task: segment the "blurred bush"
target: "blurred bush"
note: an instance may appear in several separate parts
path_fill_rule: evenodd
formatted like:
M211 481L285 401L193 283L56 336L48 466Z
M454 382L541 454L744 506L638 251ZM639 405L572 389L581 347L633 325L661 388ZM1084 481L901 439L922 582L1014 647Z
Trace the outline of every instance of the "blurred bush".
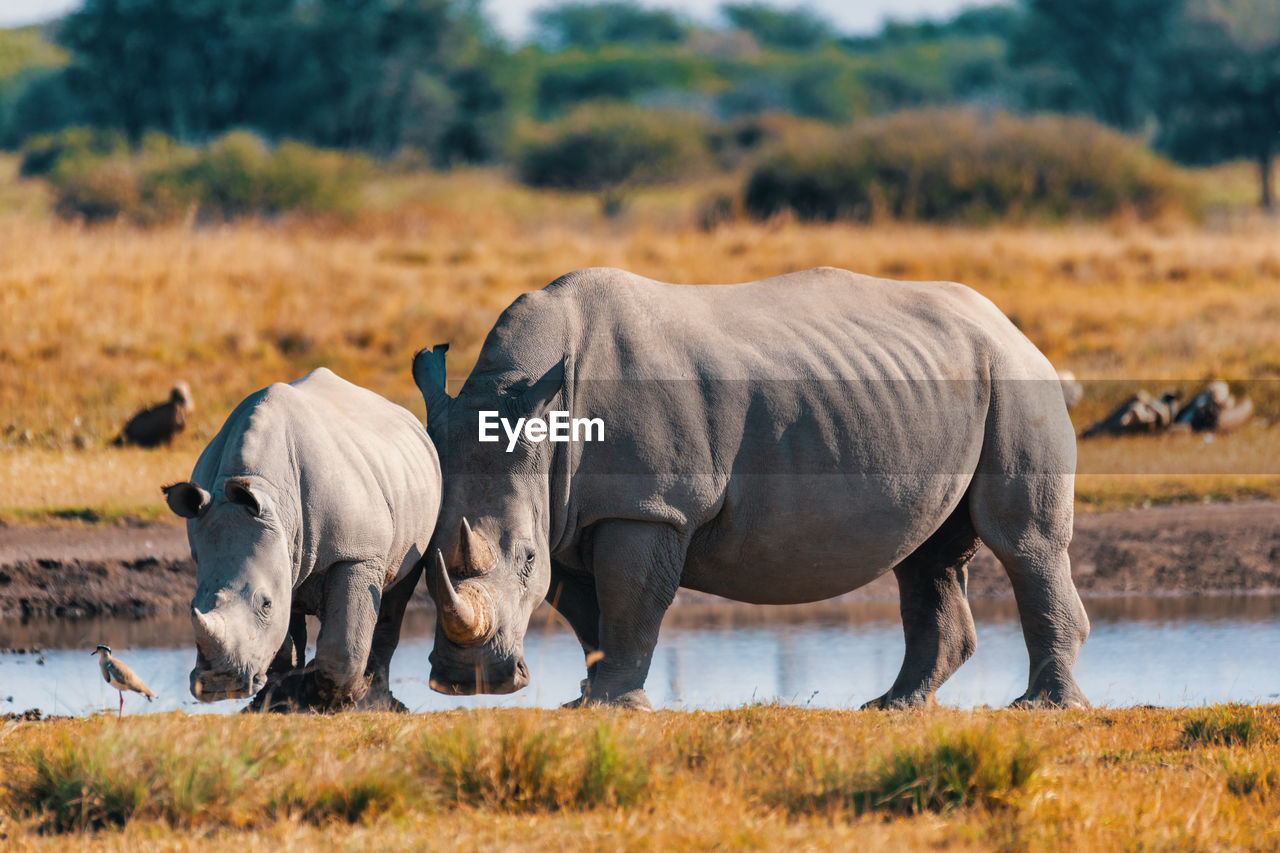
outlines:
M820 121L800 118L781 112L764 112L712 124L707 131L707 145L717 165L724 170L733 170L756 161L787 145L802 144L807 136L829 134L831 128Z
M922 111L901 113L855 124L850 130L808 135L763 160L751 173L744 190L744 207L750 215L763 219L787 210L806 220L886 218L929 221L1050 220L1103 217L1128 210L1147 219L1175 209L1189 211L1196 201L1181 172L1134 139L1107 129L1087 119L1056 116L1017 118L1002 113L988 116L976 111Z
M164 189L177 198L185 194L197 206L202 217L227 220L250 215L274 216L290 212L349 215L356 213L359 188L370 171L364 159L287 141L272 149L264 140L246 131L234 131L211 143L189 163L157 172L148 183L153 191Z
M229 220L244 216L276 216L288 213L354 215L358 206L360 188L371 173L371 166L362 158L287 141L273 148L251 132L233 131L201 148L187 147L160 133L147 134L138 148L131 151L119 135L81 129L73 129L33 140L24 151L22 168L25 175L44 175L53 187L58 214L93 222L123 217L143 225L171 221L192 213L206 220Z
M707 123L702 117L687 113L600 105L581 108L563 120L528 129L516 156L518 178L528 186L557 189L601 192L606 213L617 213L626 192L633 187L670 182L693 174L707 163Z
M83 127L72 127L57 132L31 137L23 147L19 170L20 177L31 177L48 175L58 168L100 158L127 155L129 146L123 135L117 131Z

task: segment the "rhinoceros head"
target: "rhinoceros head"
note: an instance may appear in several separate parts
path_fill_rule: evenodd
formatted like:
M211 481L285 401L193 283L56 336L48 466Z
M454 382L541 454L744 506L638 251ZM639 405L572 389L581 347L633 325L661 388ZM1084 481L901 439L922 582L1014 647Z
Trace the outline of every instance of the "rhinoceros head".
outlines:
M166 500L173 512L188 519L188 534L193 556L197 563L197 590L190 609L197 649L197 662L190 676L190 691L201 702L253 695L265 684L267 669L288 633L292 576L292 562L275 503L267 489L247 477L226 478L221 495L212 495L194 481L165 487Z
M522 689L530 680L522 649L531 612L545 596L550 583L548 465L551 451L548 444L523 444L509 452L503 443L478 443L478 424L481 411L497 411L510 420L541 415L562 387L563 367L557 367L536 382L516 385L477 383L453 398L445 392L443 347L420 352L415 359L414 374L427 405L428 429L441 455L444 472L443 500L431 546L428 588L437 606L438 617L430 680L431 688L447 694L507 693Z

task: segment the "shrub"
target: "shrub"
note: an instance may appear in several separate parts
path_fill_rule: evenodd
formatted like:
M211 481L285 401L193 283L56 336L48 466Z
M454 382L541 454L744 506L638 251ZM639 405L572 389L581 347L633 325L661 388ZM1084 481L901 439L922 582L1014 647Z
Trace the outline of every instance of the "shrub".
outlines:
M766 799L781 805L794 814L809 814L844 808L858 814L873 810L912 815L926 811L942 813L973 805L988 807L1007 806L1032 780L1041 762L1042 750L1022 740L1003 739L993 728L983 731L935 731L925 744L896 750L866 768L844 766L825 756L810 756L797 762L778 788L766 793Z
M808 138L763 161L752 173L743 192L748 213L763 219L788 209L802 219L819 220L888 218L933 221L983 221L997 218L1051 220L1076 217L1095 218L1131 210L1146 218L1191 205L1191 194L1180 172L1137 141L1085 119L1056 116L1020 118L999 114L987 118L975 111L926 111L904 113L859 123L847 131Z
M83 127L73 127L54 133L40 135L30 138L23 147L19 175L23 177L47 176L60 167L82 166L88 161L100 158L125 156L128 152L127 142L121 132Z
M148 134L136 151L130 152L119 137L110 136L100 139L84 130L56 135L33 145L28 154L31 174L46 174L54 190L59 214L95 222L124 216L143 225L175 219L194 209L205 219L229 220L244 216L275 216L291 212L351 216L359 205L359 189L371 170L363 159L287 141L275 147L245 131L229 133L200 149L186 147L161 134Z
M60 167L56 173L56 212L65 218L81 218L89 222L109 220L139 211L141 199L137 169L128 159L81 162Z
M198 205L202 215L209 218L229 220L248 215L274 216L289 212L350 214L356 212L358 188L369 170L364 160L338 153L319 150L287 140L273 150L266 142L248 132L236 131L221 137L199 153L192 162L157 172L148 183L152 194L167 190L176 196L185 195Z
M527 135L517 157L517 169L520 180L530 186L561 189L604 192L607 205L632 187L671 181L687 175L706 161L706 138L704 122L696 116L676 112L643 110L621 106L584 108L564 120L539 127Z

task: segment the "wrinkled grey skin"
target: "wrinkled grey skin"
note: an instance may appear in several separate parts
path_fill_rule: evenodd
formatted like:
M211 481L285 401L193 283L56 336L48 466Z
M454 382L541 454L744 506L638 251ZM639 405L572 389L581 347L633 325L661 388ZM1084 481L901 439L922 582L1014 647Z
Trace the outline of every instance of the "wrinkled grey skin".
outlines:
M187 520L188 538L197 567L197 588L191 607L199 657L190 679L192 694L204 702L252 695L265 685L273 659L300 662L305 639L289 638L291 618L297 631L303 613L320 617L316 655L310 667L322 709L394 705L387 686L388 665L397 643L404 608L421 573L420 561L435 523L440 497L439 459L422 425L410 412L321 368L290 384L276 383L249 396L236 408L196 462L191 481L165 488L168 505Z
M508 692L528 683L522 644L531 610L544 596L570 623L587 654L588 676L580 702L650 707L643 688L664 613L680 586L750 603L794 604L838 596L893 569L900 587L907 655L894 685L870 705L896 707L924 704L975 648L976 634L965 595L966 565L981 540L993 548L1012 581L1030 657L1029 687L1019 702L1086 705L1071 670L1090 626L1070 575L1067 548L1072 534L1075 443L1057 375L1045 358L987 299L958 284L892 282L823 267L754 283L720 286L671 286L612 269L579 270L513 302L485 340L477 365L455 399L446 394L443 347L419 352L413 368L444 469L444 496L433 542L448 568L431 569L429 587L441 611L432 659L432 687L445 693ZM605 420L605 443L523 443L514 451L477 441L477 411L499 409L509 417L561 410ZM469 622L443 618L465 589Z

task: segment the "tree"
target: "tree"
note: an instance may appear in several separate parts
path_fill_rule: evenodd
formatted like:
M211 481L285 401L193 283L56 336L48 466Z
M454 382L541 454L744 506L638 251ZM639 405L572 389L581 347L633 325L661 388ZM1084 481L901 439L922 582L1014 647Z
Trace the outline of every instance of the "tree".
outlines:
M1280 10L1271 5L1269 21L1258 4L1219 2L1198 4L1189 9L1163 59L1163 81L1158 108L1161 123L1156 145L1183 162L1201 164L1248 157L1258 165L1261 207L1270 211L1273 206L1272 171L1280 143Z
M687 33L688 27L672 11L645 9L632 2L571 2L538 9L533 16L538 41L553 49L571 47L594 48L606 44L640 44L673 43L682 41Z
M750 33L760 44L786 50L801 51L810 50L833 40L834 33L829 23L810 10L803 8L792 10L779 10L762 3L728 4L721 7L722 13L733 27Z
M58 41L72 53L71 63L62 73L88 121L98 126L121 128L135 144L149 130L159 130L186 142L201 142L237 127L249 127L272 138L292 137L331 147L357 148L388 155L411 141L430 147L455 143L466 153L492 149L473 137L484 124L495 98L474 75L460 74L484 48L483 26L473 5L463 0L88 0L59 27Z
M1011 63L1020 67L1054 66L1068 73L1092 113L1106 123L1124 130L1138 129L1148 119L1158 81L1158 60L1184 0L1025 0L1028 15L1011 43Z

